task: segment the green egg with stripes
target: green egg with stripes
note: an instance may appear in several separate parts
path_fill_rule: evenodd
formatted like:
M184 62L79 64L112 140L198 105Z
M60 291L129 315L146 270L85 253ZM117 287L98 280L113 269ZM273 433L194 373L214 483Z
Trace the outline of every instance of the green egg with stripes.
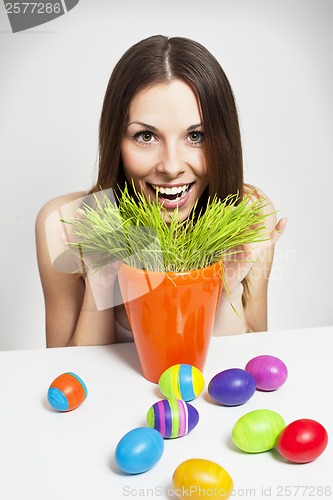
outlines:
M148 426L153 428L160 432L163 438L169 439L181 437L192 431L199 421L199 413L191 404L184 401L170 398L161 400L150 407L147 413L147 422Z
M205 382L202 372L194 366L187 364L177 364L170 367L163 372L158 382L159 388L163 395L167 398L172 398L185 401L190 401L196 398L201 393L204 388Z

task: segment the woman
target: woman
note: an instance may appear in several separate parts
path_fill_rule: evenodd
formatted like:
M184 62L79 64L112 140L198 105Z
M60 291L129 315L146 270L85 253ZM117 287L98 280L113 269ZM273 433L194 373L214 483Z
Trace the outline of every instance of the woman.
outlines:
M250 189L243 181L242 151L237 111L231 87L220 65L207 49L192 40L176 37L153 36L139 42L129 49L115 66L106 91L100 122L99 141L99 173L96 185L91 191L110 188L123 187L125 182L131 183L146 196L155 197L171 212L177 205L181 219L185 219L190 213L197 198L203 207L209 195L217 194L221 199L238 192L242 195ZM87 193L72 193L50 201L40 211L36 224L37 256L46 305L46 322L47 346L87 345L112 343L120 339L121 335L130 336L129 324L123 305L96 307L96 297L110 297L117 283L113 273L107 279L83 273L74 275L57 271L50 258L45 227L47 218L65 204L84 196ZM246 250L241 259L226 262L226 274L232 303L238 312L238 317L231 307L229 298L223 292L217 316L214 333L220 335L267 330L267 289L269 273L272 265L274 245L285 228L286 218L276 223L275 214L267 216L266 223L269 240ZM252 197L265 196L267 204L264 210L271 214L275 209L266 196L256 188Z

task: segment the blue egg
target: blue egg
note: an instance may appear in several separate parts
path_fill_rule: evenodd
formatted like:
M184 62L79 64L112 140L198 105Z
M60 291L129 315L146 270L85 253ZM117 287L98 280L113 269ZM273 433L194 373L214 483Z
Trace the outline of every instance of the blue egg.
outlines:
M252 397L256 389L256 383L254 377L245 370L237 368L232 368L223 371L215 375L211 380L208 387L208 391L213 400L223 405L230 406L234 406L243 404Z
M156 430L152 428L140 427L130 431L122 437L117 446L115 452L115 459L118 466L122 471L131 474L136 474L145 472L151 469L160 459L164 450L164 441L162 435Z

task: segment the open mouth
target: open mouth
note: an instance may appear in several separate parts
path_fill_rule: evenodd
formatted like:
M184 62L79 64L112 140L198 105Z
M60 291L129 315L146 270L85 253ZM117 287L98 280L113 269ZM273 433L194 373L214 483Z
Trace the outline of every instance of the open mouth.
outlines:
M190 190L194 184L194 182L191 183L182 185L183 186L173 187L172 188L157 186L152 184L146 183L150 189L158 199L158 201L162 203L165 202L172 202L172 204L177 204L186 198Z

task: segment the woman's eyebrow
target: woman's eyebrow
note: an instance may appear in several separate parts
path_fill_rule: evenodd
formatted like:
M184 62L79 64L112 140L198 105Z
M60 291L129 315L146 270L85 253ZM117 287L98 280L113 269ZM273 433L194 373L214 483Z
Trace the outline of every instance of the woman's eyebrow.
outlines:
M129 123L127 127L129 127L131 125L136 124L153 131L156 132L158 132L158 129L155 127L151 125L147 124L143 122L136 121L132 121L134 122Z
M203 126L203 124L202 123L199 123L197 124L192 125L186 129L188 130L186 131L190 132L199 128Z
M138 121L133 121L126 126L128 127L134 124L139 125L154 132L158 132L158 128L146 123ZM199 128L203 126L202 122L197 124L192 125L186 129L188 133Z

